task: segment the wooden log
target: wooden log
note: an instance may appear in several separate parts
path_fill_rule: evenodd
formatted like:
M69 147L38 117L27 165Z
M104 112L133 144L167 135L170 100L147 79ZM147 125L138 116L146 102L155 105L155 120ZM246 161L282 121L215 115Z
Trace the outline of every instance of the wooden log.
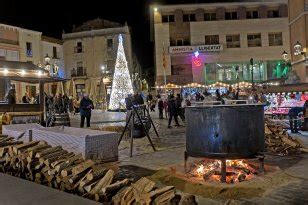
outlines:
M125 186L129 185L130 184L130 180L129 179L125 179L121 181L118 181L103 188L99 193L100 194L109 194L115 192L116 192Z
M130 185L129 187L125 187L120 190L117 194L112 197L112 204L115 205L129 204L130 201L130 204L133 198L134 198L132 189L133 189Z
M88 194L98 182L98 180L90 183L88 183L84 185L83 184L83 188ZM81 184L80 182L80 186L82 186Z
M181 196L181 201L180 199L179 205L197 205L197 203L194 195L189 194L185 194Z
M0 144L0 147L11 146L12 145L16 145L23 144L23 142L19 141L8 141L10 142L5 142Z
M136 182L132 184L133 187L141 193L147 193L153 190L155 186L155 182L152 181L145 177L140 178L137 182Z
M51 163L51 167L54 168L58 165L65 162L70 158L75 156L76 155L72 152L71 152L67 154L62 157L58 160L55 161Z
M244 174L240 174L238 177L238 181L240 182L245 181L246 177L246 175Z
M62 151L55 152L45 156L45 157L39 159L43 159L43 163L48 166L50 166L52 162L53 162L61 158L61 157L65 157L68 152L65 150L60 150Z
M52 153L62 150L62 147L60 146L56 146L58 147L52 147L44 150L40 152L36 153L35 157L38 158L44 157L45 156L51 153Z
M294 148L298 146L299 145L295 142L294 142L286 137L285 136L281 136L281 140L285 143L293 147Z
M140 178L137 182L132 184L134 197L137 203L141 203L141 204L145 203L144 198L145 195L154 189L155 185L155 182L152 181L145 177Z
M76 155L68 159L67 159L66 163L62 163L62 164L56 166L55 168L57 172L61 172L63 169L67 168L72 165L77 161L83 160L82 157L81 153L80 155L79 153L78 155Z
M9 147L11 146L3 146L5 147L1 147L0 150L0 157L3 157L5 153L7 153L9 151Z
M111 184L112 180L114 176L114 171L112 170L108 170L104 177L98 181L98 182L89 193L92 194L96 194L103 188Z
M18 145L13 147L13 152L16 154L20 154L20 150L21 151L28 148L32 147L40 143L38 142L40 141L34 141L30 142Z
M28 149L29 155L29 156L31 159L34 158L37 153L45 150L49 148L51 148L51 146L47 144L40 144L36 146Z
M153 204L157 205L170 202L175 196L175 190L173 189L170 190L165 192L158 196L153 200Z
M14 140L14 138L12 137L5 137L1 139L0 140L0 144L1 144L8 141Z
M87 180L91 181L92 180L96 180L102 177L106 174L107 170L106 168L100 168L91 173L87 175Z
M82 178L85 178L87 174L93 171L90 167L89 168L80 173L76 175L73 174L73 177L69 179L69 183L72 184L74 184Z
M308 148L299 148L300 151L306 153L308 153Z
M72 190L74 190L79 186L80 182L84 180L86 178L87 174L91 173L93 171L90 167L89 169L90 170L86 172L86 171L85 169L86 174L83 175L83 177L81 173L80 174L78 174L82 176L77 182L73 182L75 183L73 187L72 186Z
M75 166L77 165L72 165L62 170L60 174L61 174L62 177L65 177L72 174L72 170L74 166Z
M87 169L91 167L95 164L95 162L91 160L88 160L84 162L74 167L73 166L72 173L73 175L77 175Z

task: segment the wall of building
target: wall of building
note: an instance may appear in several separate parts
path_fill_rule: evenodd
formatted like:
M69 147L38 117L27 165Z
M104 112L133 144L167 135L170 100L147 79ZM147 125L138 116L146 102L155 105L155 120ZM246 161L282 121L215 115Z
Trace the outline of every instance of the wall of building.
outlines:
M20 57L20 61L25 61L23 62L30 61L37 65L41 60L41 39L42 33L25 29L20 28L19 33L19 37ZM26 43L29 42L32 44L32 56L27 54Z
M126 59L128 62L128 67L132 73L132 56L131 37L127 26L122 28L112 28L108 29L98 30L96 34L94 34L90 31L68 34L63 34L64 42L63 46L64 48L64 52L65 66L67 70L67 74L70 75L72 69L76 67L76 63L82 61L84 66L86 69L87 77L99 77L101 74L101 66L105 65L109 71L113 72L117 55L118 41L118 37L121 33L123 37L123 42L124 48L126 55ZM82 42L83 52L79 53L75 52L75 48L78 42ZM107 42L108 38L113 40L113 44L112 48L107 48Z
M0 24L0 59L4 60L13 61L18 61L19 59L19 35L18 28L16 27L11 26L2 24Z
M244 3L240 5L235 3L217 4L203 4L160 6L153 13L154 28L156 76L158 84L162 84L164 76L163 61L163 45L165 45L166 55L166 71L167 81L172 82L177 82L181 84L193 82L204 83L204 72L203 65L211 63L226 63L249 62L250 58L254 58L255 61L259 61L282 60L281 55L283 51L290 53L290 36L288 28L288 13L286 4L281 4L274 1L265 5L261 3ZM206 35L219 35L219 43L223 48L221 52L200 53L200 58L202 66L197 68L193 63L194 52L179 54L168 54L168 50L170 45L170 39L187 38L190 40L190 46L204 45ZM261 34L261 47L248 47L247 34ZM226 35L240 35L240 48L227 48ZM278 46L269 46L269 33L282 33L282 40L283 44ZM237 11L238 15L238 20L225 20L225 11ZM246 11L254 11L258 10L259 18L253 19L246 19ZM216 14L216 20L210 21L204 21L204 12L211 12ZM183 22L183 14L195 14L195 20L190 22ZM172 75L172 66L182 65L181 75ZM271 10L276 10L280 13L278 18L267 18L267 12ZM174 22L162 22L163 15L174 15ZM267 77L265 73L265 81Z
M293 1L289 0L289 18L290 40L290 46L291 54L292 68L300 79L301 82L308 82L308 69L307 65L305 65L304 57L303 55L299 55L295 56L294 53L294 48L293 48L297 41L302 45L303 49L303 51L307 52L308 38L308 1L303 0L299 0Z

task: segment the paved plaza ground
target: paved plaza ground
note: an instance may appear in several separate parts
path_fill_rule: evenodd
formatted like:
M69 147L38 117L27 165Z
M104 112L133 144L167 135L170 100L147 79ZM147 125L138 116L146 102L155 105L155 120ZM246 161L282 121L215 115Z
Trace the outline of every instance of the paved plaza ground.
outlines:
M153 152L152 148L146 138L134 139L133 157L129 157L129 143L127 139L122 141L119 148L119 153L120 157L118 165L129 172L133 175L145 176L153 174L156 170L163 169L167 169L173 165L178 164L183 164L184 160L185 140L185 127L174 127L171 129L167 129L167 119L158 120L158 113L150 113L158 130L160 138L156 137L152 128L150 134L157 151ZM266 155L265 162L267 164L277 166L286 174L294 179L294 182L278 187L269 190L260 197L248 198L242 198L238 200L215 200L197 196L198 204L308 204L308 154L304 154L299 156L284 156ZM99 110L95 110L92 115L92 123L91 127L94 128L110 125L124 125L125 115L124 113L110 113ZM302 135L296 135L308 148L308 133L302 133ZM79 121L80 117L77 115L71 117L72 126L79 126ZM117 120L121 123L116 123Z

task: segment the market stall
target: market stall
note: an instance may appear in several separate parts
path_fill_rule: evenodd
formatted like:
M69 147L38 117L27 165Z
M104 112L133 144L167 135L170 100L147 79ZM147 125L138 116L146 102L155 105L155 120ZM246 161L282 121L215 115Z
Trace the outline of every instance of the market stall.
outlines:
M265 114L273 118L284 119L286 118L288 114L290 109L293 107L304 107L305 101L308 100L308 83L300 83L302 84L297 84L269 86L268 88L264 89L267 98L268 104L266 107Z
M1 81L0 88L0 117L5 117L4 123L8 124L13 123L26 123L34 121L42 122L44 115L44 109L45 105L44 100L44 85L48 83L61 82L65 80L61 78L51 77L47 71L29 62L0 61L0 77Z

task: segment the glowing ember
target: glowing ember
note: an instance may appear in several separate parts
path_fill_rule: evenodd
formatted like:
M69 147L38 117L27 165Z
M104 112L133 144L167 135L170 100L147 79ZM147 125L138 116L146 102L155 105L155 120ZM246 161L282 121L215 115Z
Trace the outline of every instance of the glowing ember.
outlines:
M258 174L257 169L255 166L244 162L244 160L226 160L226 182L229 183L236 183L251 179L252 178L257 174ZM206 161L204 160L192 169L189 173L190 176L201 178L206 181L220 181L221 171L221 161L219 160L208 160Z
M196 170L198 174L198 175L202 176L204 173L204 166L201 164L197 170Z

